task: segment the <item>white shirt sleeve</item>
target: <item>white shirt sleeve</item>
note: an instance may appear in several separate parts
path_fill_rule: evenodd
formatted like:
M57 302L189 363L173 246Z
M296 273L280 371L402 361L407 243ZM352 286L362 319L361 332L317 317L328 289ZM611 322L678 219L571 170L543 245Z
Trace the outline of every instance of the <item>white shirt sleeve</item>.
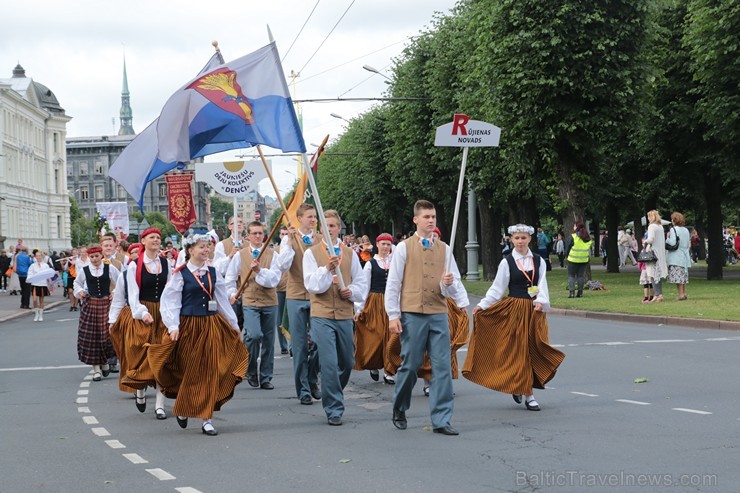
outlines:
M217 303L217 308L218 312L232 327L235 331L240 332L236 316L226 292L226 285L224 280L220 273L216 270L216 283L214 289L214 297Z
M109 275L111 282L111 284L115 287L119 279L121 272L117 268L110 264L109 265Z
M449 286L445 286L440 280L440 288L443 296L451 298L455 301L459 308L467 307L469 304L467 293L464 286L461 281L461 276L450 247L446 245L446 262L452 257L450 265L453 276L453 283Z
M122 309L126 306L125 293L123 288L124 284L125 286L123 278L126 274L126 272L122 272L119 277L117 285L119 288L114 290L114 296L110 306L108 322L110 324L114 324L119 316Z
M372 274L372 266L370 261L366 262L362 272L362 274L365 278L366 287L363 298L361 302L355 302L355 308L356 312L360 312L364 309L365 303L369 294L371 282Z
M236 286L236 282L239 277L241 273L241 255L237 253L230 261L226 270L225 283L227 295L229 299L237 292Z
M303 270L304 284L307 291L312 294L321 294L327 291L331 286L333 282L333 276L326 267L318 267L317 263L311 250L306 250L303 259Z
M347 287L352 293L349 300L355 303L360 303L364 304L369 288L369 281L364 273L358 257L357 255L352 255L351 270L352 283Z
M255 281L261 286L268 289L275 288L279 283L282 272L279 267L280 263L278 258L280 254L273 252L273 254L269 268L261 268L259 273L256 274Z
M77 276L73 284L73 293L76 298L81 298L82 293L87 291L86 278L84 271L81 269L77 269Z
M179 271L172 274L162 294L160 306L160 315L163 323L171 334L174 330L179 330L180 314L182 303L182 293L184 282L181 274Z
M288 270L292 264L295 256L295 252L292 246L290 239L290 235L287 235L281 239L280 248L281 264L285 266L285 270Z
M142 320L145 315L149 313L147 307L140 302L140 291L136 279L137 263L132 263L126 271L128 287L129 302L132 312L132 317L137 320ZM159 261L158 257L156 260Z
M486 309L503 298L504 294L508 288L510 276L508 263L504 258L499 264L496 276L491 286L488 290L484 298L476 305L482 309Z
M534 298L533 303L541 303L543 311L545 312L549 311L550 307L549 290L546 278L546 264L543 257L542 259L541 257L539 270L540 274L538 282L538 286L539 290L538 295Z
M385 296L385 307L390 321L399 319L401 314L400 309L400 298L403 282L403 276L405 268L406 256L406 247L404 242L398 244L393 252L387 282Z

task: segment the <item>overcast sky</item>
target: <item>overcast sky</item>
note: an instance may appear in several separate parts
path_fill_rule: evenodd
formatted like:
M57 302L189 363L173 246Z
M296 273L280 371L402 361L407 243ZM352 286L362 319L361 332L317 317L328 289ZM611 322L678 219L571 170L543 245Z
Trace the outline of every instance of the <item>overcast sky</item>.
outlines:
M125 52L134 128L139 133L156 117L171 94L196 75L213 53L212 40L218 40L224 58L229 61L255 50L268 43L266 25L271 26L287 77L291 71L300 72L296 87L296 99L347 97L382 97L386 79L361 69L364 64L386 71L411 37L430 24L436 12L447 13L456 0L354 0L321 0L292 49L288 49L316 4L316 0L269 0L265 1L217 0L209 2L185 0L175 2L131 0L124 2L76 0L70 2L32 0L28 2L4 2L0 10L3 19L0 34L0 78L8 78L19 61L28 76L50 88L72 120L67 127L69 137L114 134L118 132L123 58ZM319 143L326 134L336 139L347 123L329 115L334 112L349 120L368 109L373 103L334 102L330 103L305 103L303 107L304 137L310 153L309 143ZM276 182L283 191L291 185L296 166L287 158L273 158ZM347 13L314 57L310 58L351 3ZM207 161L229 160L235 156L231 154L208 157ZM270 186L263 182L261 192L273 195ZM333 70L327 70L346 62L351 62Z

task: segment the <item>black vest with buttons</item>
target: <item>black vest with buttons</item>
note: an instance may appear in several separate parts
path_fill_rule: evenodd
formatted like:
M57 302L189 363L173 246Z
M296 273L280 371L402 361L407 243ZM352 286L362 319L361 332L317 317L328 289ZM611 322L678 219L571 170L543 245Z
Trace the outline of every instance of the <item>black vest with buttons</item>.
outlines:
M128 291L128 284L126 272L124 271L123 275L123 279L124 293L126 306L130 306Z
M533 298L528 293L527 288L530 287L530 283L523 273L521 272L512 255L507 255L506 258L509 268L510 278L508 287L509 291L508 297L529 299ZM533 253L533 270L534 270L533 285L537 287L538 281L538 277L541 259L539 255ZM532 271L526 271L527 275L531 278L533 273Z
M86 277L87 290L90 296L94 298L104 298L110 295L110 273L109 264L103 264L103 274L99 277L93 276L89 266L84 267L85 279Z
M371 275L370 292L379 293L385 293L387 281L388 274L388 270L387 270L380 266L376 259L372 258L369 262L371 263Z
M160 274L150 274L142 262L142 269L140 292L139 297L140 301L154 302L159 303L161 300L161 295L167 281L168 273L168 264L167 259L163 257L159 257L161 264ZM182 270L187 270L186 268Z
M196 279L194 274L186 267L180 270L183 279L182 304L180 314L186 316L212 316L218 312L208 312L208 303L214 295L216 279L216 270L212 267L208 267L212 284L209 285L208 276L204 275L201 279L202 287ZM210 296L202 289L210 290Z

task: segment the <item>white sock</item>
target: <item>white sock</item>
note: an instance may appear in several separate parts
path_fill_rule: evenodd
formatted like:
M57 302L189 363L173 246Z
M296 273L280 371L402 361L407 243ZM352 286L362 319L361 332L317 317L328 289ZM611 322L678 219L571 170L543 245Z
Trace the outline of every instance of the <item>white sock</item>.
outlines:
M204 418L202 427L206 430L208 431L213 430L215 429L212 424L211 419L205 419Z
M137 389L136 392L136 397L140 399L145 397L146 390L144 389Z
M528 402L535 401L535 399L533 395L526 395L525 397L525 401Z
M161 390L158 385L157 387L156 398L155 409L158 408L164 408L164 401L165 397L161 391Z
M101 365L93 365L93 371L95 372L99 372L101 371L100 366Z

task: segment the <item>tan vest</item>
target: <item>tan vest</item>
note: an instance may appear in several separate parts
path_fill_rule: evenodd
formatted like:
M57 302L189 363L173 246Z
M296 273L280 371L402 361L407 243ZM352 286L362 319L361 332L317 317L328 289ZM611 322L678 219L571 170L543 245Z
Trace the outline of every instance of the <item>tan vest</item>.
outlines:
M339 293L340 288L338 283L334 283L325 293L314 295L310 294L311 306L310 313L312 317L318 317L336 320L345 320L352 319L354 314L354 304L348 300L342 299ZM353 258L355 254L353 250L341 244L342 260L340 267L345 286L349 286L352 282L351 275L351 267ZM311 251L319 267L325 266L329 262L329 257L325 245L321 244L311 247Z
M303 252L302 247L306 249L310 248L310 245L300 244L296 244L302 240L299 232L299 236L293 235L291 238L295 255L292 263L288 271L288 278L286 292L286 299L297 300L309 300L309 295L304 286L303 271ZM314 234L312 245L316 245L321 239L321 235Z
M257 307L274 306L278 305L276 290L275 288L266 288L258 284L255 279L256 274L253 273L246 288L244 290L242 296L242 302L244 306L253 306ZM251 270L250 266L253 259L251 248L244 248L240 251L241 271L240 279L246 280ZM274 251L268 247L260 259L260 268L269 269Z
M286 271L282 273L280 280L276 288L277 293L278 292L286 292L287 287L288 275L288 271ZM274 248L275 252L279 254L280 250L280 249L279 245Z
M118 260L117 256L114 255L114 256L109 259L106 259L105 262L113 266L120 271L122 270L122 261Z
M447 313L447 305L445 297L441 293L440 283L442 274L445 269L446 244L439 240L434 242L433 247L425 250L418 242L419 237L415 235L405 241L406 247L406 257L400 301L401 312L405 312L425 314L432 314Z

